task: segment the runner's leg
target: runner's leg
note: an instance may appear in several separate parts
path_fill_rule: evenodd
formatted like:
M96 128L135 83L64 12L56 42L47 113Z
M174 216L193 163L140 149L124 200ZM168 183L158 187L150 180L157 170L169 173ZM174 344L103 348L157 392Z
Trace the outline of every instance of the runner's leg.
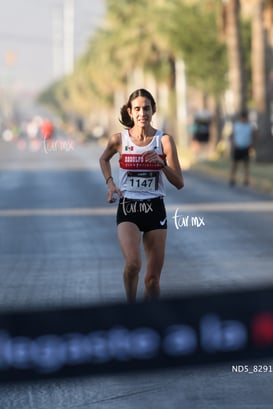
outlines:
M157 229L159 230L154 230L144 233L143 237L143 241L146 258L146 272L144 280L145 284L145 292L144 297L146 300L154 298L158 298L160 294L160 279L161 271L163 266L165 253L165 246L167 233L167 229Z
M136 298L138 281L139 274L141 267L141 261L140 242L141 234L138 228L134 223L128 222L123 222L118 225L118 237L120 246L124 256L125 261L124 274L123 272L124 285L126 293L127 299L130 302L135 302Z

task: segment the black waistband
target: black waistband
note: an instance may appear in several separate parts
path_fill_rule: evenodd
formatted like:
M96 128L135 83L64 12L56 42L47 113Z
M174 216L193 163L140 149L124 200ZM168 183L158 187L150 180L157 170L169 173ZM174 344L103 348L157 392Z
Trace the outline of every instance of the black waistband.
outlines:
M159 196L159 197L144 199L135 199L124 197L120 199L120 203L121 203L125 200L127 202L152 202L159 201L164 199L164 196Z

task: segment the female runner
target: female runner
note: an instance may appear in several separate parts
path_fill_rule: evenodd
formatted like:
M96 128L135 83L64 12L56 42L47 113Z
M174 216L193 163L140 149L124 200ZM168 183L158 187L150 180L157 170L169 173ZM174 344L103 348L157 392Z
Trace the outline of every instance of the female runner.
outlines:
M130 95L127 103L121 109L121 122L127 129L111 136L107 146L100 158L100 165L108 187L107 199L110 204L116 201L115 195L119 198L117 213L117 226L119 243L125 260L123 276L125 289L128 302L135 302L136 298L139 275L141 267L141 258L140 243L142 238L146 257L145 290L144 299L158 298L160 294L160 276L164 261L167 227L167 220L164 202L165 191L163 177L163 173L168 181L178 189L183 188L184 182L175 144L171 136L154 128L151 124L152 117L156 110L156 104L152 95L146 89L138 89ZM118 152L120 168L118 186L112 177L110 160Z

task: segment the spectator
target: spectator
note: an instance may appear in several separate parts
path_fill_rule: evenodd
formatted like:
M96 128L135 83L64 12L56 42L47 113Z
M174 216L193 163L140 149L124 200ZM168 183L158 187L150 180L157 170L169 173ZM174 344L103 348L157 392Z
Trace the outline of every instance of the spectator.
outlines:
M248 118L248 114L245 110L241 112L239 120L235 121L231 137L231 161L230 182L230 186L234 186L236 182L236 174L239 162L243 162L244 168L244 184L247 185L249 184L249 153L250 149L254 144L255 135L255 131Z

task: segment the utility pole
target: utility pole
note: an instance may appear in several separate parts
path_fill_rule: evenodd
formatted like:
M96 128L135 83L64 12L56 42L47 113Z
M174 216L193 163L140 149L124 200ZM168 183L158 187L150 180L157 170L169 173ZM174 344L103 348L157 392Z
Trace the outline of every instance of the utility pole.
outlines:
M187 136L186 124L187 120L186 85L185 65L183 59L177 59L175 62L176 91L176 115L177 135L179 144L179 148L186 147L188 143Z
M62 76L64 67L63 60L63 9L56 5L52 9L52 39L53 45L52 43L53 51L52 49L53 55L52 54L53 67L53 77L55 81Z
M74 70L74 54L75 56L74 47L74 33L75 19L74 0L64 0L64 57L64 74L67 75L71 74Z

